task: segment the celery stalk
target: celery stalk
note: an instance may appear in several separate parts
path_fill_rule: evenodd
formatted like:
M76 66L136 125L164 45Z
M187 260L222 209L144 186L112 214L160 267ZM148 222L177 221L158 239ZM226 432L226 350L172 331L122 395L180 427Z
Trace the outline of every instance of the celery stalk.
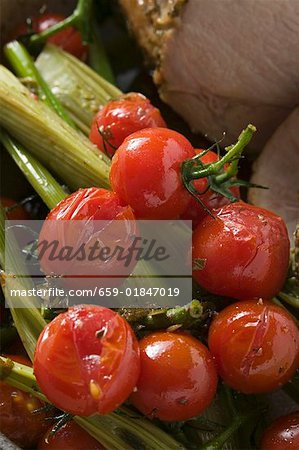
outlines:
M41 102L34 100L29 92L19 81L16 77L4 67L0 65L0 124L18 141L28 149L52 172L65 182L70 188L75 190L82 187L95 186L109 187L109 159L98 150L88 139L81 135L59 117L49 108Z
M109 101L118 97L122 94L121 91L100 76L93 70L85 64L76 58L53 45L47 45L37 59L36 66L42 76L48 85L80 129L84 132L89 131L90 126L93 116L98 110L100 106L105 104Z
M66 193L60 185L47 170L42 165L40 162L19 144L12 139L4 130L0 130L0 139L6 149L32 186L42 199L49 209L53 208L62 200L66 197Z

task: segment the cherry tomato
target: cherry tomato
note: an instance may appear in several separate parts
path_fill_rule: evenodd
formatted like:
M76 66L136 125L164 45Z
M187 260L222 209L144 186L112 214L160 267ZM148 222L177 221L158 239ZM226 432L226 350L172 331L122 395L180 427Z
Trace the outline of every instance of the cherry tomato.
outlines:
M6 212L6 216L8 220L28 220L31 218L30 217L26 210L14 200L10 198L0 196L0 201L3 206L3 207L8 208L8 211Z
M261 450L299 450L299 410L286 416L281 417L274 421L266 430L263 435L261 445Z
M127 399L135 386L139 375L140 365L138 343L132 330L129 325L123 318L113 311L103 307L91 305L81 305L69 309L66 313L62 313L46 326L39 338L37 343L34 361L34 371L39 385L44 393L53 404L67 412L86 416L97 412L104 414L111 412Z
M159 110L153 106L149 100L141 94L135 93L130 93L122 96L120 99L111 101L101 108L94 118L91 127L89 138L101 151L112 157L116 150L123 142L126 137L135 132L145 128L166 127L166 124L161 115Z
M48 215L39 235L40 263L43 270L46 274L54 273L58 275L65 274L64 281L67 282L69 276L74 276L69 279L71 285L82 283L81 277L87 277L85 281L87 286L89 277L92 286L92 277L97 278L101 277L104 284L104 277L115 276L124 276L129 275L136 261L132 261L127 267L124 260L117 259L117 255L112 256L116 247L120 246L125 249L132 244L132 236L136 234L136 221L131 207L124 204L116 194L108 190L97 188L85 188L72 194L60 202ZM73 255L79 250L81 243L85 245L85 257L77 258L68 259L60 257L52 258L51 254L53 247L50 245L47 251L43 251L43 243L59 242L59 249L70 247ZM103 247L111 250L111 258L106 257L100 258L100 252ZM88 257L92 254L87 252L88 248L95 247L96 243L101 244L94 252L92 259ZM102 223L96 221L107 221Z
M216 361L218 372L225 382L234 389L247 394L269 392L279 388L291 379L299 364L299 331L291 316L287 311L268 301L249 300L235 303L227 307L217 315L210 326L208 342L210 350Z
M196 260L201 260L204 264L204 268L193 270L193 276L198 283L212 293L240 299L259 297L271 299L282 287L288 270L289 254L289 240L286 227L282 219L270 211L241 202L230 204L220 209L214 211L215 218L208 216L201 221L193 234L193 259L195 267Z
M51 427L42 439L38 445L37 450L82 450L105 450L105 448L95 439L81 427L72 420L65 424L60 428L56 431L54 435L50 436L53 427Z
M183 136L175 131L164 128L149 128L134 133L126 138L113 157L110 173L110 180L113 190L126 202L133 208L137 218L142 219L175 219L183 213L190 199L190 195L184 186L181 179L180 166L183 161L194 156L194 151L188 140Z
M0 431L15 443L23 448L34 448L38 441L49 425L49 422L46 422L47 414L43 411L39 411L44 405L43 403L31 395L9 385L0 380ZM6 355L11 359L24 365L31 366L31 362L27 359L16 355Z
M88 47L89 46L83 45L81 36L80 32L73 27L67 27L47 39L47 42L55 45L70 53L76 57L80 59L85 60L87 55ZM44 31L54 25L60 22L66 18L60 14L44 14L43 15L31 18L32 30L37 33ZM14 34L18 37L28 33L28 26L24 25L20 25Z
M199 197L202 203L211 211L226 205L230 203L230 200L226 197L208 188L208 182L207 178L201 178L193 182L194 186L199 193L203 193ZM204 217L208 214L199 202L195 198L191 196L190 201L186 210L181 217L184 220L192 220L192 225L194 229ZM218 161L219 157L217 153L213 151L209 151L199 158L205 164L209 164ZM240 198L240 192L238 186L231 186L230 191L235 198ZM195 153L198 155L204 151L203 149L195 149Z
M147 336L140 341L141 373L136 389L131 396L131 400L134 406L144 414L153 418L155 417L167 421L180 421L189 419L194 416L199 414L208 407L215 394L217 386L217 374L211 354L202 343L190 335L183 333L157 332Z

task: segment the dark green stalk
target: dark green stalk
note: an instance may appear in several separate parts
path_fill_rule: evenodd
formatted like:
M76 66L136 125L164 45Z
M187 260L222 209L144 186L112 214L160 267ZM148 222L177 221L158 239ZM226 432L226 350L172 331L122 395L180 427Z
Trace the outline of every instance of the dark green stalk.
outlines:
M79 0L75 9L73 13L68 17L62 21L37 34L33 34L29 39L29 44L39 44L45 42L48 38L52 36L58 32L70 26L73 26L78 29L81 33L83 42L86 43L90 42L90 37L89 24L92 6L92 0Z
M26 78L28 77L36 82L40 99L42 100L50 107L65 121L74 128L76 127L73 121L66 112L61 104L52 92L38 71L31 57L24 46L17 41L13 41L4 46L4 53L16 73L20 77Z
M13 140L4 130L0 130L0 139L6 149L37 193L48 207L50 209L54 208L59 202L65 198L67 194L46 168L30 153L20 144Z
M89 64L93 70L105 79L111 83L115 85L115 78L105 50L98 32L95 29L95 24L92 25L93 31L93 39L89 46Z

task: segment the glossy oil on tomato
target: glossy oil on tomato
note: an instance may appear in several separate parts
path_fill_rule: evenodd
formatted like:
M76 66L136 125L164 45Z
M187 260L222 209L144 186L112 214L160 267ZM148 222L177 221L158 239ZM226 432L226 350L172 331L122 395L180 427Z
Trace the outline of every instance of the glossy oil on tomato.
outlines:
M43 437L39 443L37 450L105 450L103 446L87 432L72 420L71 420L58 429L52 436L51 433L53 426L48 431Z
M153 106L147 98L140 94L133 93L123 95L120 99L111 101L101 108L94 118L91 127L89 138L101 151L112 157L116 150L123 142L126 137L137 131L145 128L166 127L166 124L161 115L159 110Z
M117 245L125 249L131 245L131 236L136 234L136 222L132 209L121 200L117 194L101 188L84 188L70 195L59 203L48 215L41 230L39 238L39 252L41 269L47 274L64 275L64 281L72 285L79 285L84 281L79 277L85 277L85 288L88 284L89 277L91 285L98 280L91 277L102 277L102 282L108 276L126 276L130 274L136 261L132 259L131 264L126 266L124 260L117 260L116 256L110 259L97 257L103 246L110 250L111 255ZM73 255L84 244L86 256L76 259L55 258L51 257L52 249L51 243L59 241L59 250L66 246L73 249ZM90 260L88 256L87 249L92 247L97 242L101 244ZM44 244L49 246L48 251L42 252Z
M88 48L86 45L83 45L80 32L73 27L68 27L47 38L47 42L55 45L61 48L67 52L78 58L83 60L86 59ZM39 33L46 30L52 26L55 25L66 18L60 14L45 14L31 18L32 30L37 33ZM28 28L26 25L22 25L17 28L14 36L18 37L28 33Z
M131 397L131 401L135 407L145 415L167 421L179 421L186 420L201 413L210 403L215 395L217 384L217 374L211 354L202 343L190 335L183 333L157 332L147 336L140 341L141 373L136 389Z
M226 197L208 188L208 182L207 178L202 178L200 179L194 180L193 184L196 190L200 193L199 198L206 208L211 211L226 205L230 203L230 200ZM192 220L193 230L208 213L198 201L190 195L190 201L185 211L181 217L184 220ZM218 154L211 150L199 158L205 164L210 164L219 160ZM238 186L231 186L230 191L235 198L240 198L240 192ZM200 154L205 150L201 149L195 149L195 155Z
M31 395L13 387L0 380L0 431L15 443L23 448L32 449L36 444L49 425L49 422L45 420L49 414L44 411L37 411L46 406L40 401ZM26 358L15 355L7 355L5 356L21 364L31 366L31 362Z
M104 414L111 412L124 402L135 386L139 375L140 364L138 343L130 326L121 316L109 309L103 307L91 305L83 305L70 308L67 313L62 313L46 326L39 338L36 348L34 360L34 371L39 385L43 392L54 405L70 413L87 416L97 412Z
M265 431L262 438L261 445L261 450L299 450L299 410L286 416L281 417L274 421Z
M227 384L234 389L247 394L270 392L279 388L291 379L299 365L299 331L293 319L287 311L269 301L251 300L232 304L220 312L215 318L210 326L208 343L211 352L215 359L219 374Z
M126 138L113 157L110 173L110 180L113 190L128 204L133 208L135 214L138 219L175 219L183 213L190 199L190 195L183 185L180 170L181 163L185 160L194 156L194 151L189 141L183 136L175 131L164 128L149 128L135 133Z
M241 202L236 202L214 211L214 217L208 216L201 221L193 234L193 261L200 260L204 261L204 269L193 270L193 276L198 283L212 293L240 299L259 297L270 299L279 292L284 283L288 268L290 244L286 227L282 218L267 210Z

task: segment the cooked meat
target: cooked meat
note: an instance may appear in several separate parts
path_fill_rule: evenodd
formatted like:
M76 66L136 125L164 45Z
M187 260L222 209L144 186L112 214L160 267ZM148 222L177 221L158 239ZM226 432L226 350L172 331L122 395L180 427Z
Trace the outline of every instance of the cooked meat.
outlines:
M269 190L253 189L249 191L249 198L252 203L269 209L281 215L286 221L290 236L294 233L296 225L299 221L299 121L299 106L290 115L280 126L266 145L262 153L255 163L254 172L251 182L264 185L269 187Z
M227 143L233 142L242 128L251 122L255 124L259 131L252 144L259 151L280 123L286 118L298 103L299 93L299 60L298 56L299 16L299 2L295 0L259 0L120 0L129 22L141 45L154 62L156 67L154 78L160 86L161 97L186 119L193 131L207 134L212 139L221 137L223 130L227 132Z

